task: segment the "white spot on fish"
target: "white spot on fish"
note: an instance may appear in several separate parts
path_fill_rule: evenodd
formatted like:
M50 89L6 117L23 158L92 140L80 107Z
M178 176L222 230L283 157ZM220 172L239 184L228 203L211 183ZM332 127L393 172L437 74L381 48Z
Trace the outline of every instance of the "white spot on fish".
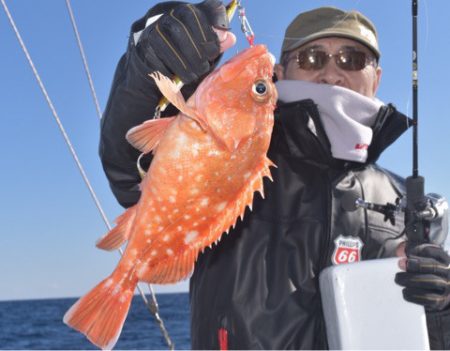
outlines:
M215 171L214 174L215 176L219 176L221 174L217 171Z
M198 174L195 178L195 179L197 182L201 182L203 179L203 175L202 174Z
M153 188L152 186L151 191L154 195L157 195L157 189L154 187Z
M199 154L200 145L198 143L194 143L193 145L192 143L191 150L194 157L197 157Z
M198 226L198 222L194 222L193 225L194 227Z
M146 241L149 245L152 241L151 239L147 239Z
M244 179L248 179L251 175L251 173L250 172L246 172L244 175Z
M132 268L134 264L132 260L127 260L126 259L125 264L126 269L130 269Z
M125 295L121 295L119 299L120 304L121 303L124 303L126 300L126 296Z
M183 179L183 176L179 175L181 176L177 176L179 177L177 178L180 183Z
M234 155L231 155L230 159L234 160L235 158L236 160L236 155L232 154Z
M174 215L175 214L179 212L179 208L178 210L177 208L173 210Z
M190 243L196 239L199 233L196 231L190 231L185 234L184 242L185 244L189 244Z
M190 190L190 194L193 195L197 195L199 193L199 189L197 188L193 188Z
M148 268L148 266L146 265L142 265L138 270L137 272L138 276L142 276L147 272Z
M159 196L157 199L158 202L162 202L162 197Z
M160 223L162 222L162 220L160 216L158 215L154 216L154 218L155 222Z
M174 253L172 249L167 249L166 252L168 255L173 255L173 253Z
M227 203L225 202L221 202L223 203L218 204L215 208L217 212L219 212L223 211L226 207Z
M161 206L161 209L164 213L167 209L167 207L163 206L162 208Z
M179 135L178 133L178 136L177 141L180 146L188 146L187 143L188 145L188 140L185 134L180 133Z
M205 207L206 206L208 205L209 201L210 200L206 197L205 197L201 199L200 204L200 205Z
M132 256L136 256L138 252L137 249L132 249L130 252L130 253Z
M105 283L105 287L108 287L112 285L113 281L112 277L111 279L110 277Z
M174 203L176 202L176 200L175 196L171 196L173 195L169 196L169 202Z
M182 229L182 226L177 226L177 230L180 231L182 231L183 227Z
M166 234L163 238L162 240L166 242L169 241L170 237L170 235Z
M196 207L196 212L200 212L200 208L198 207Z
M220 152L216 150L212 150L208 151L207 155L210 156L219 156L220 154Z
M165 228L162 226L160 226L156 229L160 232Z
M184 219L188 220L192 217L189 215L184 215L184 217L183 215Z
M152 250L151 252L151 256L156 256L157 254L157 250Z
M146 229L144 232L144 233L145 236L149 236L151 234L151 230L150 229Z
M117 284L114 288L112 292L112 295L115 295L119 293L121 289L119 284Z

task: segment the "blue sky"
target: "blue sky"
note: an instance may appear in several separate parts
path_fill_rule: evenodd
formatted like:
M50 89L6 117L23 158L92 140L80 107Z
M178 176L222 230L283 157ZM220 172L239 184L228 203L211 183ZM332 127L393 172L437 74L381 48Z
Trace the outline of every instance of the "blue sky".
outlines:
M119 258L118 253L107 253L95 248L95 242L106 230L28 65L4 13L0 9L0 114L2 123L0 143L1 156L0 193L2 201L0 215L1 230L0 235L0 300L51 297L80 296L112 271ZM97 154L99 124L64 0L14 0L7 3L61 119L110 221L122 212L110 191ZM382 101L394 103L401 111L411 114L411 1L407 0L264 1L244 0L249 20L255 32L257 43L265 43L278 58L285 27L298 12L324 5L338 6L344 9L357 9L369 16L378 27L382 57L383 77L378 96ZM448 67L450 40L450 2L446 0L420 0L419 62L420 130L420 173L426 177L426 190L450 197L450 165L449 161L450 139L449 93L450 71ZM131 23L144 14L155 1L85 0L72 0L72 5L88 59L101 107L105 106L116 64L125 48ZM381 157L380 164L403 176L411 173L410 131ZM226 57L247 46L236 17L231 25L238 38L238 45L229 51ZM187 281L175 286L156 287L157 291L187 291Z

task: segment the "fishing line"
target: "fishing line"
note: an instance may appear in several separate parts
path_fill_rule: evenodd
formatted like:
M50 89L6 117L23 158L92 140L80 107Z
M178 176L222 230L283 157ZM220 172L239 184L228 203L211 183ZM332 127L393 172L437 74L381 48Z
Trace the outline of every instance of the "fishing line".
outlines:
M88 80L91 92L99 119L101 119L102 115L99 102L97 96L96 92L91 75L87 59L85 54L84 49L73 12L71 5L70 0L66 0L66 4L70 17L72 25L76 38L82 59L84 67ZM153 288L151 284L147 284L148 287L151 294L152 300L150 304L148 301L144 293L141 289L139 285L137 287L142 297L145 304L146 304L156 320L167 343L170 349L173 349L174 346L166 329L164 323L159 314L159 308L155 293ZM111 230L111 226L106 220L108 229ZM120 247L119 252L123 257L123 252Z
M56 122L62 134L72 156L88 189L93 200L104 222L110 231L112 228L106 216L94 190L93 189L75 150L65 130L57 112L40 77L22 38L7 6L5 0L0 0L7 17L31 68L41 90L44 96ZM152 304L149 303L143 291L138 285L137 287L142 298L154 316L158 323L169 347L172 351L175 345L171 342L170 338L158 313L158 307L152 287L149 285L152 294L153 300ZM123 256L123 251L119 247L119 253Z
M66 4L70 17L72 25L82 59L84 67L88 80L92 96L93 96L94 102L99 119L101 119L102 115L99 102L96 93L91 75L81 39L79 34L78 29L72 9L71 5L70 0L66 0Z

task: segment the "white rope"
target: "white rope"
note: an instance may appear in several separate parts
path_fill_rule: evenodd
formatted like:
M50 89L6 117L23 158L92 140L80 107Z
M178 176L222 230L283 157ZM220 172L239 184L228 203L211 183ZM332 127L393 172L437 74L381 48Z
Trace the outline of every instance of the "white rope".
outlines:
M67 145L75 161L83 179L101 215L104 222L110 231L112 228L91 185L82 165L64 128L53 104L41 79L18 30L7 6L4 0L0 0L4 10L13 29L21 47L27 59L29 64L49 106ZM171 341L158 312L158 305L156 301L155 295L152 287L150 285L150 289L153 299L153 303L149 304L145 295L138 284L138 289L142 298L155 317L167 342L170 349L174 349L174 345ZM119 249L119 253L123 255L122 249Z

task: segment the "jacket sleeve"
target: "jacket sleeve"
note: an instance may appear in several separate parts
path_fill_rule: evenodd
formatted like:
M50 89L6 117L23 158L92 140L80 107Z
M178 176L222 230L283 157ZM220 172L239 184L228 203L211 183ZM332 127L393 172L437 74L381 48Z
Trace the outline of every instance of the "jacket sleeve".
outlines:
M138 185L141 181L136 164L140 152L135 149L126 141L125 136L129 129L153 117L155 109L161 98L161 94L153 81L147 74L157 70L167 75L165 67L152 67L152 63L143 59L143 55L139 53L138 48L135 44L135 34L144 29L146 20L150 15L150 10L147 15L135 22L132 26L126 53L121 58L117 66L107 104L101 122L99 153L103 167L113 193L120 204L125 207L133 206L139 199L140 193ZM183 96L189 96L194 91L194 86L187 86L182 89ZM178 110L170 106L162 116L174 115ZM147 157L143 164L144 169L149 164L151 157Z
M450 309L446 309L446 310L438 312L426 312L427 327L429 335L430 349L435 350L450 350Z

